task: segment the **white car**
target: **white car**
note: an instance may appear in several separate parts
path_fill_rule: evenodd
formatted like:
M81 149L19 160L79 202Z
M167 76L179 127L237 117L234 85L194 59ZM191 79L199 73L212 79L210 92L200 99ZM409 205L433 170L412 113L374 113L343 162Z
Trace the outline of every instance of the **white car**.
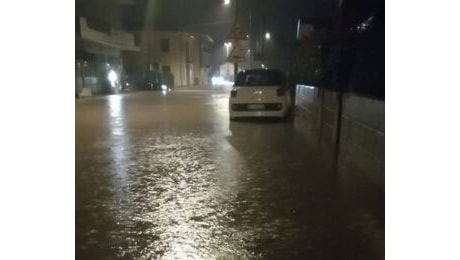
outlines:
M229 110L230 120L240 117L268 117L287 118L291 110L291 105L292 99L286 83L286 77L281 71L272 69L253 69L240 72L231 91L229 102Z

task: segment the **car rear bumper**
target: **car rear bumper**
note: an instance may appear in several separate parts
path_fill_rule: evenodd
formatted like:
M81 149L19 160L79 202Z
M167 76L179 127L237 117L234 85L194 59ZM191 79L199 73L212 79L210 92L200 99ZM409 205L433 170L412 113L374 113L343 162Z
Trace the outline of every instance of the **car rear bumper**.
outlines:
M242 117L276 117L281 118L285 116L286 114L286 112L280 111L246 111L244 112L230 112L230 116L231 118Z
M281 107L277 108L273 106L265 106L265 109L261 110L254 110L244 109L244 105L242 110L241 106L242 104L230 104L229 108L230 116L231 118L240 117L282 117L286 116L287 112L287 107L285 103L280 103L280 106Z

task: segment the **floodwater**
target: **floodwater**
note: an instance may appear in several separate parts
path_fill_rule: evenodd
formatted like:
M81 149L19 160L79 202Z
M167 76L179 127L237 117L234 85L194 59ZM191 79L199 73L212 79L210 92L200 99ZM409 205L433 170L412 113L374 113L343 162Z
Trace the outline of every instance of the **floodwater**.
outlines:
M365 182L352 175L343 175L332 170L332 162L302 132L302 128L295 123L286 123L269 120L244 120L230 123L228 119L228 89L203 90L175 90L171 92L142 92L76 100L76 259L384 259L384 200L381 194L368 187Z

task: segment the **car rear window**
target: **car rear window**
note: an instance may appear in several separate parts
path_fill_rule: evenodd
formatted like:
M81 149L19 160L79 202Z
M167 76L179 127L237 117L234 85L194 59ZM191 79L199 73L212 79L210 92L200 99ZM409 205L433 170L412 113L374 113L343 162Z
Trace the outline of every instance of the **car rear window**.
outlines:
M281 71L273 70L251 70L249 71L244 71L239 73L236 81L234 86L274 86L285 85L286 80L284 75Z

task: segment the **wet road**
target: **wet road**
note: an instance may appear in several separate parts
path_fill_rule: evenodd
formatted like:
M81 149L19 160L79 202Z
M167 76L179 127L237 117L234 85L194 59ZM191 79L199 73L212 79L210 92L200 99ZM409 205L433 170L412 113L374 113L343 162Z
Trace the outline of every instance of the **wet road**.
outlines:
M375 194L361 181L350 176L342 176L329 169L331 164L301 133L301 129L297 124L257 120L228 123L228 92L224 90L180 90L166 93L144 92L87 99L76 101L76 259L384 259L384 245L383 200L381 194Z

